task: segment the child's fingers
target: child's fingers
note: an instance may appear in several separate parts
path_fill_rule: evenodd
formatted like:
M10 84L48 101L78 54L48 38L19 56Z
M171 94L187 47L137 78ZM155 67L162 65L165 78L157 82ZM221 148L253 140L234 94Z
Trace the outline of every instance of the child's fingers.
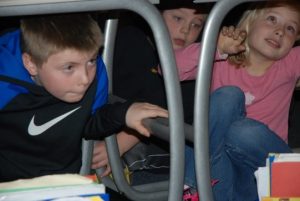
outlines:
M108 160L104 159L99 159L97 160L93 159L92 164L92 168L95 169L102 167L108 164Z
M151 109L151 111L149 111L149 115L152 117L163 117L167 118L168 116L168 112L166 110L156 109Z
M241 45L236 48L238 48L238 52L246 51L244 50L246 49L244 45Z
M168 117L168 111L156 105L148 104L150 103L145 103L143 107L148 112L148 116L149 115L152 117L159 117L157 116L164 117Z
M228 26L230 27L223 26L221 32L223 36L226 36L232 38L235 40L239 40L243 41L246 37L246 31L242 30L238 29L240 28L236 28L233 26Z
M230 27L224 26L221 31L224 36L232 37L234 32L234 28L235 27L231 26Z
M241 30L243 31L240 31L239 38L238 39L242 42L246 39L247 35L247 32L245 30Z
M230 37L234 37L235 31L235 30L234 26L230 26L228 29L228 36Z
M233 39L235 40L239 39L240 35L240 30L238 29L236 29L233 34Z
M238 27L237 30L236 28L233 34L233 39L236 40L242 41L245 40L246 36L246 31L242 30L241 31Z
M149 137L150 135L150 131L142 125L142 120L146 118L164 117L167 118L168 116L168 111L158 106L152 104L146 103L134 103L129 109L126 115L126 125L136 130L143 135Z
M236 40L240 40L238 41L243 42L245 40L247 33L246 35L246 31L238 29L236 29L235 33L234 31L233 39Z
M101 174L101 178L102 177L108 176L111 172L111 169L109 163L106 167L105 171Z
M228 31L228 27L224 26L224 28L223 26L221 32L225 37L227 35Z
M141 134L147 137L150 137L150 131L147 129L142 125L138 125L136 128L137 131Z

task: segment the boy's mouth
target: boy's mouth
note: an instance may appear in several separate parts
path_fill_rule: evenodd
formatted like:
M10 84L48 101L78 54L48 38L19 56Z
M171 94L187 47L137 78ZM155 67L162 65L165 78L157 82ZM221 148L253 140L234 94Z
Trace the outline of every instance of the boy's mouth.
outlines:
M185 44L185 40L181 39L176 38L178 39L173 39L174 44L178 46L183 47Z

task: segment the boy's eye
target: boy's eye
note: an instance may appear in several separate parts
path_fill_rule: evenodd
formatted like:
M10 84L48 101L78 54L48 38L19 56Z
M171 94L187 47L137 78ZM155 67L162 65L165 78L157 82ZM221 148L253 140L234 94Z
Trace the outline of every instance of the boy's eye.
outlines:
M89 62L90 65L95 65L97 61L96 57L95 59L91 59Z
M67 65L63 67L63 70L66 71L70 71L74 68L73 67L72 65Z
M176 21L180 21L182 18L178 16L173 16L173 19Z
M191 26L196 29L198 29L198 30L202 28L202 24L198 23L192 23Z

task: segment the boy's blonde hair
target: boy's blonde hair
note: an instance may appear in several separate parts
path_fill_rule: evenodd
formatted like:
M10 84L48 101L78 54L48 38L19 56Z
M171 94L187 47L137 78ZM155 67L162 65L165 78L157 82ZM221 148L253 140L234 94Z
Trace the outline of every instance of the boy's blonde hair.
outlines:
M67 49L73 49L81 51L93 51L97 52L102 45L103 37L100 28L95 20L90 15L84 14L62 14L58 15L38 16L21 19L21 45L23 53L27 53L31 56L33 61L37 66L41 66L50 56L60 51Z
M299 13L299 23L300 21L300 4L299 0L269 0L269 1L258 3L256 1L255 8L251 9L251 8L246 11L245 11L237 25L237 27L241 29L246 31L248 34L251 27L252 25L256 19L263 15L268 8L277 7L282 7L282 6L290 8L290 9ZM235 65L239 68L239 67L247 65L250 61L247 60L250 51L247 38L246 38L244 42L246 49L245 51L229 57L229 62ZM300 33L297 34L300 35Z

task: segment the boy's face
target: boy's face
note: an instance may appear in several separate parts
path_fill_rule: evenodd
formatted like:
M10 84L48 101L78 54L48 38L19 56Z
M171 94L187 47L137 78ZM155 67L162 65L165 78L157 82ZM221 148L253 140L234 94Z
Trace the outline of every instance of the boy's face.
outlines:
M23 54L23 62L25 66L37 84L42 86L51 94L57 98L63 101L71 103L79 101L82 99L90 85L94 79L96 72L96 66L97 52L84 52L72 49L66 49L54 54L50 56L47 61L43 63L40 67L36 66L32 61L29 55Z
M172 43L173 47L173 49L178 49L183 48L187 46L196 41L199 35L202 30L206 16L208 15L204 14L197 14L195 13L196 9L184 8L181 8L177 9L172 9L163 11L162 15L165 21L168 28Z

